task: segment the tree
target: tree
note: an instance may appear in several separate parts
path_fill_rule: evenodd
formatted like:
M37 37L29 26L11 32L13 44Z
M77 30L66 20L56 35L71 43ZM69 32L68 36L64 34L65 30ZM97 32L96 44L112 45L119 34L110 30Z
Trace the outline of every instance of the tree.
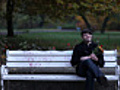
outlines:
M55 21L58 20L65 21L66 17L70 16L81 15L86 24L88 28L92 30L92 28L86 17L88 13L92 13L94 15L99 15L97 16L104 15L106 16L106 19L104 20L102 28L103 28L102 30L103 32L107 24L108 19L112 13L119 12L119 8L120 4L118 0L1 0L5 2L6 4L6 18L7 22L8 36L13 36L14 34L12 21L14 13L22 13L27 14L32 16L33 15L43 15L50 19Z
M15 2L12 0L7 0L7 3L6 8L7 6L6 10L6 14L7 28L8 32L7 36L14 36L13 27L13 16L14 6Z
M107 1L103 0L85 0L82 4L83 6L81 7L85 8L83 9L87 11L86 12L82 12L83 13L85 14L82 14L82 15L86 16L85 15L89 13L93 14L93 16L105 16L104 20L102 24L101 31L102 34L103 32L104 34L107 23L112 15L119 12L119 5L117 1L118 0L111 0ZM90 24L87 20L87 19L83 17L84 21L85 21L88 28L91 29L92 28ZM78 15L81 15L81 14L81 11L80 14ZM80 10L80 8L78 9Z
M110 18L112 14L120 11L119 9L120 5L118 0L83 0L85 1L81 0L71 0L73 1L69 0L49 0L48 4L45 0L43 1L44 0L37 1L39 0L35 0L35 4L38 9L39 9L41 10L37 12L39 13L43 13L47 14L48 17L54 20L57 19L64 20L66 16L79 15L80 15L86 24L87 27L92 30L92 26L91 25L86 17L89 13L93 14L93 16L105 16L104 20L101 27L101 32L104 33L106 25ZM41 7L45 9L40 9ZM45 11L47 12L44 12Z

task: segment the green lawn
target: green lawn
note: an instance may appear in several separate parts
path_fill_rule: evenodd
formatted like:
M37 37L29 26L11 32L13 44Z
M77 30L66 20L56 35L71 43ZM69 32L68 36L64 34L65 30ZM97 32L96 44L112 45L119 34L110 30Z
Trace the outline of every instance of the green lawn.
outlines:
M66 48L67 47L67 43L70 43L71 45L71 49L77 42L78 44L80 40L81 42L80 33L72 32L40 32L42 33L37 33L25 34L18 36L20 37L28 39L26 40L30 40L34 42L35 42L41 46L47 47L52 46L50 47L54 46L59 49Z
M27 46L28 44L31 45L35 44L36 46L48 48L51 47L56 47L56 49L69 49L67 48L71 49L78 43L82 41L80 34L80 32L42 32L38 33L27 33L16 36L18 37L12 38L8 38L7 40L9 41L7 41L10 45L11 43L15 46L19 46L22 43L27 42ZM101 33L97 32L93 34L95 35L94 36L93 38L95 42L98 42L99 40L99 44L102 44L105 49L114 49L118 47L119 45L120 47L120 32L108 32L104 34L99 34ZM70 46L66 45L69 43L70 43Z
M28 40L29 40L39 43L40 46L46 46L46 47L50 46L54 46L58 48L58 49L61 48L59 49L66 47L68 42L69 44L70 42L72 48L74 45L78 43L82 40L80 34L80 32L42 32L40 33L35 33L27 34L19 35L22 37ZM94 34L94 38L93 36L94 41L99 41L99 44L101 44L105 47L103 48L110 49L108 48L112 49L117 48L115 47L120 46L120 32L108 32L104 34L101 34L97 32L95 33Z

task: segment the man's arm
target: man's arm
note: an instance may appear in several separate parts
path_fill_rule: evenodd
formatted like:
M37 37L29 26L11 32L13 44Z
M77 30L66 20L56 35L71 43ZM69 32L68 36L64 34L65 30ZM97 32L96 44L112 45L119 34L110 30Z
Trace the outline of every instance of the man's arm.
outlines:
M84 56L79 59L82 61L92 58L91 57L91 56Z
M98 60L97 56L93 53L92 54L88 56L84 56L79 59L83 61L85 60L90 59L97 61L98 61Z
M77 44L73 50L72 59L71 57L71 62L72 66L77 65L80 61L79 51L78 50L79 46Z

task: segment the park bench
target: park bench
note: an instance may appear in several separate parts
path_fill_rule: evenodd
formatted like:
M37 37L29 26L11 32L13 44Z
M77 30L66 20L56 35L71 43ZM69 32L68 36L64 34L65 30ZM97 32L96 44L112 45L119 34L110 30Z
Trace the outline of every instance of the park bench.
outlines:
M40 68L44 68L44 67L49 69L50 68L62 68L62 70L73 68L70 63L71 57L73 52L72 50L64 51L54 51L56 50L50 51L22 51L18 50L15 51L11 50L7 50L6 53L6 65L2 65L1 68L1 85L2 89L0 90L4 90L4 80L31 80L48 81L79 81L83 81L86 79L82 77L79 77L75 74L71 73L67 74L63 73L52 73L46 74L48 73L32 74L14 74L9 73L9 68L29 68L33 67ZM111 75L107 75L105 76L109 79L107 80L114 81L112 80L118 81L118 87L119 85L119 74L118 69L119 71L119 66L117 64L117 50L105 50L104 53L105 64L104 66L105 68L109 67L111 68L115 68L115 74ZM119 88L117 89L119 90Z

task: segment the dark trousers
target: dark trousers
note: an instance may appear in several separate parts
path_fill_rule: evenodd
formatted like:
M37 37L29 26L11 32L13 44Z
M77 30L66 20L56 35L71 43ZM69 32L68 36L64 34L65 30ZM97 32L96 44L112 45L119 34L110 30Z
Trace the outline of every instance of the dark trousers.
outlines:
M85 90L94 90L94 78L98 78L99 77L104 76L104 75L96 64L94 64L94 62L90 59L88 59L84 61L81 61L79 65L76 67L76 71L77 75L81 76L82 77L86 77L86 81Z

